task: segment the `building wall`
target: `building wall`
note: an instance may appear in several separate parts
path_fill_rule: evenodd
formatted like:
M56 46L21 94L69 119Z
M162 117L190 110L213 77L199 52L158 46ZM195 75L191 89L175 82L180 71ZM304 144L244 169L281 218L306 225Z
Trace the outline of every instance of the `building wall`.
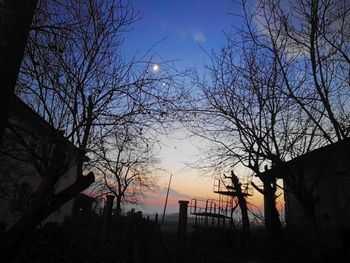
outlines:
M314 184L313 196L318 199L316 207L316 222L322 242L336 246L340 245L343 233L350 229L350 153L349 140L338 144L333 147L327 147L318 150L310 155L291 163L289 167L295 176L302 173L304 177L304 184L308 190ZM304 211L301 205L293 193L292 194L287 185L285 194L286 224L290 232L305 231L308 227L306 220Z
M20 177L11 184L8 196L0 198L0 223L5 223L7 229L14 225L22 215L26 206L25 204L24 209L15 209L15 202L16 196L18 197L19 193L18 190L23 184L27 183L29 186L29 190L25 198L25 203L29 202L30 196L35 190L38 185L40 181L40 177L37 173L33 172L30 176ZM65 218L72 215L73 209L74 201L75 200L71 199L57 210L49 215L42 223L52 222L63 223ZM61 177L56 187L55 194L63 190L74 183L76 179L76 166L73 166Z
M71 199L63 205L60 208L49 215L44 222L44 223L51 222L63 223L65 218L71 215L72 215L73 211L74 203L74 199ZM55 193L58 193L65 189L71 185L76 181L77 172L76 170L77 168L75 164L74 166L69 169L60 179L56 188Z
M9 122L12 126L6 129L0 152L0 223L6 224L9 229L22 215L31 195L36 189L40 182L39 168L34 165L38 159L33 157L34 155L30 153L30 149L42 156L49 159L52 152L52 146L57 143L62 143L66 157L67 169L60 178L56 186L55 193L58 193L72 184L76 181L76 163L77 149L62 136L53 129L49 124L20 101L17 98L11 105L12 107L9 113ZM44 222L52 221L62 223L65 217L72 214L73 206L73 199L49 216ZM25 147L26 143L30 147Z
M2 189L0 197L0 223L6 224L7 228L11 227L21 216L29 200L30 196L40 182L40 177L33 165L27 162L14 159L0 154L0 178L3 178L0 182Z

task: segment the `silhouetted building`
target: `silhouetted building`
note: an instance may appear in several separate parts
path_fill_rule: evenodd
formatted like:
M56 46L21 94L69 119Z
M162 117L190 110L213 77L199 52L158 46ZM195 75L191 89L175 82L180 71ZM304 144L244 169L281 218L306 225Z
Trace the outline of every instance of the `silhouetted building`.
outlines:
M35 190L40 183L40 176L44 176L45 166L50 161L50 157L57 142L64 148L65 158L65 171L56 184L54 193L58 193L74 183L76 180L76 162L78 154L78 149L63 136L62 133L56 130L39 115L17 97L13 97L10 103L8 126L5 131L0 151L0 223L7 225L7 228L13 225L20 217L23 213ZM72 214L74 200L70 200L49 216L45 221L63 222L64 218Z
M344 238L344 233L348 233L350 226L350 138L342 141L323 147L291 160L285 163L282 169L277 165L266 172L281 178L288 176L294 185L294 189L284 181L285 217L287 231L297 233L306 233L309 226L306 219L305 212L294 192L298 190L300 196L304 192L311 193L315 204L315 218L319 236L323 243L339 246ZM350 236L346 238L350 239Z

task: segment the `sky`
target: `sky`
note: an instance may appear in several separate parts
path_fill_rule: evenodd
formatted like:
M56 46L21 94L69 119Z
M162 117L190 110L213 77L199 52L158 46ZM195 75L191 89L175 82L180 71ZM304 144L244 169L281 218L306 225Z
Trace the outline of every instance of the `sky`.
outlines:
M142 20L136 23L131 31L127 32L123 50L128 54L133 54L136 52L142 54L151 47L154 53L167 60L177 60L177 66L179 69L196 66L198 68L202 68L207 58L201 49L207 50L220 48L225 40L224 32L228 32L233 24L237 24L238 18L229 14L239 12L239 6L231 0L130 0L136 12L138 9L142 14Z
M127 32L123 48L126 56L131 57L135 55L140 56L152 47L152 54L159 56L164 60L175 60L177 69L182 70L195 67L200 72L204 72L204 64L209 62L206 52L213 50L219 50L225 42L225 36L224 32L228 33L231 29L232 25L239 26L239 18L233 14L240 14L240 7L231 0L131 0L134 9L142 12L142 19L133 25L133 29ZM198 171L188 168L186 164L192 162L199 153L196 147L202 142L193 139L189 140L183 132L179 131L170 138L164 136L160 139L163 143L159 153L164 171L158 174L158 186L155 192L146 194L144 201L146 206L140 208L147 213L162 213L170 174L173 175L167 210L167 213L174 213L178 211L178 200L191 200L191 198L206 199L218 199L217 195L213 193L213 178L201 177ZM261 197L257 197L256 205L262 204Z

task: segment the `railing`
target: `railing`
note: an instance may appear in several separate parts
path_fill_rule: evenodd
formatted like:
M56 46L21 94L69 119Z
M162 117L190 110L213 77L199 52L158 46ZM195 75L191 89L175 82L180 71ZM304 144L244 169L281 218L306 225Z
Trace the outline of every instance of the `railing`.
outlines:
M219 200L209 199L206 200L192 199L190 205L190 214L195 216L195 226L203 225L207 226L210 225L214 226L216 222L218 226L224 226L227 219L230 222L232 222L232 215L235 208L233 205L233 197L224 197L220 196Z
M222 197L221 196L219 200L210 199L204 200L195 199L191 199L190 208L190 214L195 215L205 215L209 216L211 215L215 217L229 217L231 212L233 208L233 199L228 197L226 198Z

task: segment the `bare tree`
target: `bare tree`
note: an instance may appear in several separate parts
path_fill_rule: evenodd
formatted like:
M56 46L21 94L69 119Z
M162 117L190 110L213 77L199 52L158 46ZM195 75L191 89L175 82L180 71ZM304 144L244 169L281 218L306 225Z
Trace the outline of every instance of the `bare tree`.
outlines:
M225 169L237 165L242 165L253 171L264 183L266 201L270 204L269 210L265 210L267 216L271 216L267 222L275 222L273 227L267 228L268 232L281 235L280 225L278 217L278 212L275 205L276 199L274 183L276 178L264 178L264 166L276 156L283 160L289 154L287 146L289 141L297 142L296 129L302 129L297 124L298 120L294 124L289 121L293 113L291 104L287 97L279 91L278 86L283 84L283 79L279 76L276 65L276 59L272 56L268 58L263 50L255 49L247 42L243 43L230 37L228 45L219 55L212 54L212 67L208 69L211 77L211 82L199 82L202 93L198 103L194 108L195 113L190 129L195 133L214 143L210 150L210 161L215 161L211 164L217 168L217 164Z
M126 125L110 136L100 141L99 147L96 153L96 159L93 163L98 180L94 193L100 196L112 193L116 198L116 208L119 215L121 213L122 203L130 203L135 204L139 202L145 191L152 190L155 184L154 174L158 161L155 157L151 140L145 137L145 136L138 126L136 131L134 126Z
M302 143L297 147L290 145L288 149L297 148L296 156L304 154L318 147L345 139L349 136L349 106L347 102L349 98L349 85L348 76L350 68L348 44L349 36L349 1L319 1L300 1L284 3L273 1L261 1L256 13L253 18L260 29L258 34L248 34L253 42L268 53L272 53L276 58L278 70L283 78L284 85L279 88L282 93L293 101L294 105L299 108L304 118L304 126L309 125L312 129L299 134ZM318 199L315 189L317 182L308 183L302 168L296 176L284 164L283 160L275 158L274 162L279 170L286 184L299 201L303 208L311 231L318 240L318 232L315 215L315 209ZM295 156L291 155L288 159Z
M85 155L89 156L93 159L100 139L105 137L111 130L132 120L147 127L154 123L161 127L163 118L178 96L174 89L176 73L170 76L169 72L170 68L158 58L157 62L162 70L153 73L152 68L155 59L147 54L143 57L127 61L121 52L124 35L140 17L133 9L129 3L121 0L107 1L92 0L90 1L40 1L29 38L17 85L17 94L49 123L57 131L61 131L72 144L79 148L77 174L78 180L91 182L93 175L83 176ZM15 231L21 235L13 235L15 243L21 241L23 236L29 233L47 213L42 204L61 175L57 166L44 170L39 186L35 191L35 201L31 202L27 210L32 212L25 213L20 227ZM62 152L59 141L51 158L62 156ZM57 202L53 200L51 209L59 207ZM38 213L38 218L32 215Z
M67 138L81 150L81 161L78 167L77 175L81 176L83 169L83 161L85 154L92 156L101 136L117 126L129 121L129 117L133 116L133 121L150 127L152 123L162 124L160 121L177 96L173 88L175 76L170 76L165 63L158 62L162 70L156 73L151 70L153 64L152 57L146 55L139 59L132 58L128 63L121 52L124 34L139 17L128 2L120 1L95 1L83 2L79 1L42 1L37 15L34 21L33 28L18 84L18 92L21 98L58 130L62 130Z
M26 58L22 66L18 90L20 95L34 110L38 112L56 128L63 131L67 138L84 152L89 152L103 131L107 132L118 124L129 121L128 116L137 116L132 119L148 126L155 121L161 120L177 97L175 86L175 75L170 74L167 65L157 61L161 69L159 72L152 72L153 58L147 54L139 59L133 58L128 62L121 52L121 46L124 38L123 34L129 30L132 24L140 18L139 14L133 10L129 2L119 1L101 1L95 0L86 2L76 1L66 1L42 2L34 24L26 54Z
M261 9L264 19L264 29L271 44L271 51L275 53L281 73L285 81L286 93L299 105L324 137L328 144L348 137L349 133L349 108L346 102L349 96L349 51L347 45L350 36L349 29L350 24L349 17L349 1L344 0L335 2L314 0L316 1L303 1L289 2L287 6L271 1L262 1ZM284 47L284 52L280 47Z
M275 207L276 178L283 178L284 182L300 202L304 210L312 232L316 233L315 216L315 207L317 203L317 196L314 191L316 182L307 185L304 174L295 175L286 167L285 162L319 147L348 137L349 123L349 83L348 79L349 67L348 53L349 25L349 1L288 1L261 1L255 6L249 6L248 1L242 1L244 27L235 29L232 33L227 35L227 43L220 52L211 54L212 64L208 70L211 78L203 80L196 79L201 91L185 120L192 120L190 128L194 133L212 142L208 167L227 167L238 164L242 164L253 171L264 184L264 189L256 188L265 196L265 208L271 208L270 215L276 219L269 222L276 222L277 232L280 232L278 213ZM275 166L277 173L264 172L265 165Z

